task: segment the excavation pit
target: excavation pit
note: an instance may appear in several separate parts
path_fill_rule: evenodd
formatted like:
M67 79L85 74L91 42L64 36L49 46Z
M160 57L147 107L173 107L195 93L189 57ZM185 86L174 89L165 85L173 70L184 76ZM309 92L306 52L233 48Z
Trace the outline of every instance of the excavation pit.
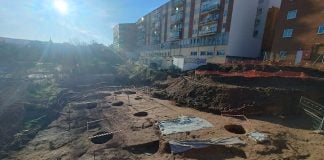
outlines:
M151 155L157 153L159 149L159 141L155 141L151 142L143 144L135 145L122 148L134 154L147 154Z
M92 139L90 139L93 144L103 144L107 142L113 138L113 134L112 133L110 134L107 132L99 132L95 134L94 133L93 137L90 138Z
M138 112L134 114L134 116L139 117L144 117L148 116L148 113L146 112Z
M125 103L121 101L116 101L118 102L114 102L113 101L112 106L121 106Z
M240 125L232 124L228 125L225 125L224 128L229 132L236 134L245 134L246 132L244 128Z
M97 103L87 103L86 108L90 110L91 109L93 109L97 107Z
M123 93L120 91L115 91L114 94L117 95L119 95Z
M138 100L142 100L144 98L140 97L136 97L133 99Z
M123 92L128 95L137 94L135 93L137 92L133 91L127 90L129 91L125 91Z

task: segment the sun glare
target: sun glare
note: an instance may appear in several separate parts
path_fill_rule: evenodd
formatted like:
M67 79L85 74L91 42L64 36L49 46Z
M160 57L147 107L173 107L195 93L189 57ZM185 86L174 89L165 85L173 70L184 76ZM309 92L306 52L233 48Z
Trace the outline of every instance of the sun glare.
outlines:
M64 0L54 0L53 2L54 7L57 11L58 12L63 15L66 15L68 12L68 3Z

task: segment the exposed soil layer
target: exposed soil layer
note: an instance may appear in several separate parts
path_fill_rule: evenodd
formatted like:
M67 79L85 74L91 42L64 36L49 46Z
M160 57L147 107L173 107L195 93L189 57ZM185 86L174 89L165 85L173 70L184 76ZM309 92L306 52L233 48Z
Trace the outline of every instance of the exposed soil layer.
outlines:
M158 97L167 97L176 101L179 106L188 106L203 111L219 114L243 114L248 115L264 113L265 114L299 114L300 110L298 106L298 103L301 96L308 97L320 103L324 103L324 94L320 94L324 92L324 82L320 81L285 78L254 78L232 77L221 77L215 76L211 78L196 78L187 76L189 77L182 77L162 82L162 84L167 84L166 88L159 87L158 90L153 92L153 96Z
M283 66L267 65L247 64L234 64L222 65L212 64L208 64L200 67L196 70L220 71L221 72L242 72L252 70L260 71L265 72L277 72L281 71L296 72L303 72L307 75L314 77L317 77L324 78L324 72L316 69L292 66Z

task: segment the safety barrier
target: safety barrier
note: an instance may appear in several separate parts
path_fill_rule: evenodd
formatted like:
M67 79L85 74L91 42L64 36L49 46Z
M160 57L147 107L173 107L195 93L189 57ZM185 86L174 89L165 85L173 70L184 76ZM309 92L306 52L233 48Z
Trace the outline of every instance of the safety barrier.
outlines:
M314 128L318 131L323 132L324 118L324 106L310 99L306 98L302 96L300 99L300 106L305 112L308 116L310 116L314 123Z

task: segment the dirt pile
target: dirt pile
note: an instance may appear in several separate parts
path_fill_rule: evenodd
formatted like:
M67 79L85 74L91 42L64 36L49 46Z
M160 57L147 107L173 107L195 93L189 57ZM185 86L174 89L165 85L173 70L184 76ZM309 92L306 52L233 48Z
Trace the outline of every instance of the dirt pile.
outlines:
M166 92L171 99L175 100L178 105L187 106L203 111L219 114L223 113L236 114L246 114L244 115L265 113L266 114L296 114L299 112L298 105L299 97L304 96L309 97L322 103L324 99L322 94L324 90L324 86L322 82L297 80L296 79L278 78L267 79L235 77L226 78L222 77L204 78L199 79L192 77L181 77L169 82L167 88L160 88L162 93Z

